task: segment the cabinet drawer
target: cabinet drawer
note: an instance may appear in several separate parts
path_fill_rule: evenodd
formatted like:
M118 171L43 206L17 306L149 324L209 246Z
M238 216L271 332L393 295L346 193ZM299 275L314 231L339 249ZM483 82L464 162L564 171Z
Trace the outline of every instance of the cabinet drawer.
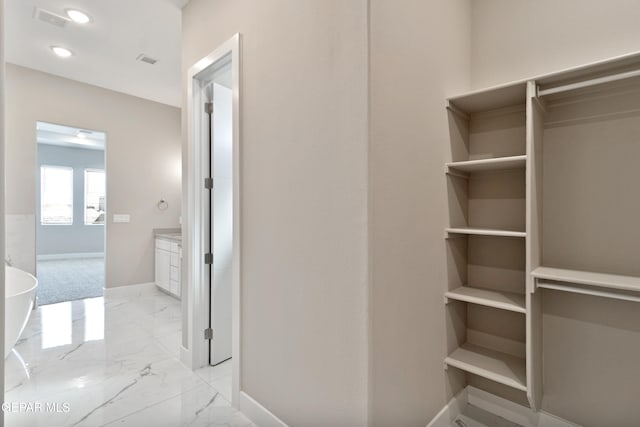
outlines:
M170 265L173 267L179 267L180 265L180 255L177 253L171 253L170 258Z
M171 249L171 244L169 241L162 239L156 239L156 248L161 249L168 251Z
M173 281L180 281L180 269L177 267L171 266L170 275L170 280Z
M170 251L173 253L179 253L180 249L180 243L176 242L170 242Z

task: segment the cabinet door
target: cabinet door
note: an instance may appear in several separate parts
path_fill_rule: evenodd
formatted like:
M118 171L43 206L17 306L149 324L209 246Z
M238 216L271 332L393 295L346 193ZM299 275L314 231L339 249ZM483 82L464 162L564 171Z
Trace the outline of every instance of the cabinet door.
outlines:
M178 268L180 264L180 256L178 252L170 252L172 253L170 254L171 260L170 265L173 267Z
M172 280L171 279L170 286L170 292L176 296L179 297L180 295L180 291L179 287L180 285L178 281Z
M177 285L175 293L178 297L181 297L181 287L182 257L182 250L181 246L179 247L178 256L177 279Z
M162 249L156 248L155 265L155 279L156 285L170 292L170 259L171 255L170 252Z

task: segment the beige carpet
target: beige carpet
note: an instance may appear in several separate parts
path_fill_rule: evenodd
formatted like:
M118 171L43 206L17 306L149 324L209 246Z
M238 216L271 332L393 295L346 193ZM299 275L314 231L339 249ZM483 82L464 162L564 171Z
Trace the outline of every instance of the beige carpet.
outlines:
M66 301L102 296L104 284L104 258L83 258L81 259L45 260L37 262L37 276L39 283L37 293L39 305L51 304Z

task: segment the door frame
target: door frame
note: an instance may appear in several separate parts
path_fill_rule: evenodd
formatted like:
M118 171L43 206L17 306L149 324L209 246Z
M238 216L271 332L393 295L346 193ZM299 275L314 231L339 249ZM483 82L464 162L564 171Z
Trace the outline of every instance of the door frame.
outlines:
M75 122L71 124L51 120L37 119L34 125L34 136L36 157L34 167L36 177L35 196L34 201L36 209L34 215L34 248L33 263L36 277L38 273L38 243L42 233L41 228L41 206L39 203L41 196L41 167L38 154L39 145L38 138L38 124L41 123L89 130L95 132L99 132L105 134L105 144L102 150L103 160L103 165L102 170L105 176L105 201L104 220L102 238L102 251L103 267L102 271L104 279L102 296L105 296L106 291L107 267L107 240L109 223L108 218L108 187L109 179L107 165L107 155L109 136L109 132L105 130L96 129L91 126L81 126ZM75 213L76 202L75 197L75 178L76 168L73 166L73 193L74 197L72 203L73 221L72 226L75 225L76 218ZM86 186L86 170L101 170L94 168L83 168L83 186ZM84 222L84 206L83 209L83 214L80 218L83 226L88 226ZM86 195L83 189L82 205L86 204L84 199ZM52 165L53 166L69 167L70 166L58 165ZM36 298L36 306L39 305ZM94 255L99 253L90 253Z
M240 59L241 37L239 32L222 44L207 56L198 61L188 70L187 99L188 119L187 124L188 152L187 231L187 243L188 253L186 257L187 277L187 323L188 337L187 364L195 369L208 365L209 342L204 339L204 331L208 326L209 293L204 258L206 239L203 233L208 229L204 209L207 198L207 191L204 187L204 180L207 170L207 158L208 148L204 136L207 131L203 108L202 88L212 81L213 73L221 66L231 60L232 88L233 135L232 139L233 195L233 240L232 263L232 405L238 406L239 388L241 376L240 362L241 350L240 334L241 308L241 257L240 238L241 234L240 171L240 69Z

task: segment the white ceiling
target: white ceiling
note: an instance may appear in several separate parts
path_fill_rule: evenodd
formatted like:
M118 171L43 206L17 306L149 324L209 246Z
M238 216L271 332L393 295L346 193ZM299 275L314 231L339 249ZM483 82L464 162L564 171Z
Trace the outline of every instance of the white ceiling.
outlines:
M105 150L106 135L104 132L72 127L44 122L37 122L37 142L41 144L60 146L65 147L80 148L96 150Z
M174 106L180 106L181 100L180 70L181 52L181 8L190 0L6 0L6 60L11 63ZM84 26L70 21L63 29L33 18L35 6L65 17L65 8L75 8L88 13L94 21ZM74 52L74 56L65 60L56 56L48 49L52 45L64 46ZM136 58L141 52L159 61L154 66L137 60Z

